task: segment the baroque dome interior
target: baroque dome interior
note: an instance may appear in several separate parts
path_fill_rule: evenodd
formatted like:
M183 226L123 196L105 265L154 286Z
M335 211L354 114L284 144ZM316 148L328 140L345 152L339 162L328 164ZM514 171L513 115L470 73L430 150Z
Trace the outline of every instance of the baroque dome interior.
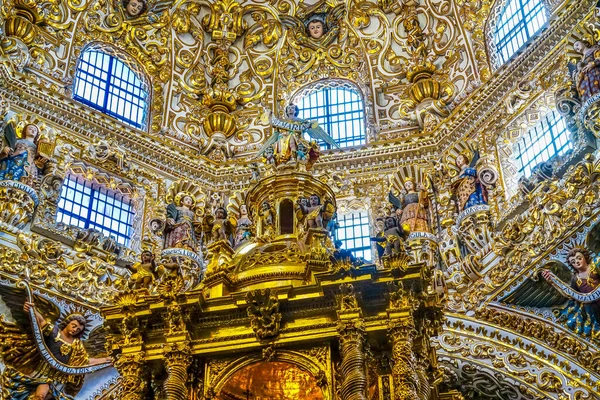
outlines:
M600 399L600 161L596 144L600 134L600 7L587 0L6 0L0 3L0 379L0 400L265 400L459 400Z

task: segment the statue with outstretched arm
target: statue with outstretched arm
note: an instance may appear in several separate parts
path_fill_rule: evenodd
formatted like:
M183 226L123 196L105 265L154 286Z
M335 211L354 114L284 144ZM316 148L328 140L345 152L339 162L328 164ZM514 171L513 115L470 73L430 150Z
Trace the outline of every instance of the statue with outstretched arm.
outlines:
M31 328L15 323L11 323L0 317L0 353L6 366L2 376L3 388L11 400L43 400L47 399L64 400L73 399L83 383L84 375L112 365L110 357L90 358L81 339L86 333L89 323L84 313L71 312L61 318L54 324L48 321L35 306L31 294L22 309L30 316ZM29 286L25 285L30 294Z

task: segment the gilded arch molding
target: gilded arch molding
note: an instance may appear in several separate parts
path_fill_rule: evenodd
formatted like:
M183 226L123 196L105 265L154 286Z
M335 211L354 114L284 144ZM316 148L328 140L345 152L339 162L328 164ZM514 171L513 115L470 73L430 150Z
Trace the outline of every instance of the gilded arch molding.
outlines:
M440 362L469 381L475 381L487 375L496 376L496 384L508 390L502 382L514 382L519 388L519 392L524 396L515 398L556 399L592 399L600 397L600 389L597 384L600 378L600 374L583 365L576 357L561 350L561 341L572 341L572 334L563 331L558 336L558 343L550 344L503 326L468 317L450 314L443 331L436 341ZM498 397L504 399L513 397Z
M262 354L256 354L244 356L236 359L217 359L208 361L205 368L206 383L205 388L205 394L211 393L218 394L230 378L238 371L246 367L259 362L279 361L292 364L308 372L324 385L321 388L324 400L333 400L333 377L331 367L331 359L330 348L327 346L317 346L310 349L299 351L276 349L269 347L263 349Z

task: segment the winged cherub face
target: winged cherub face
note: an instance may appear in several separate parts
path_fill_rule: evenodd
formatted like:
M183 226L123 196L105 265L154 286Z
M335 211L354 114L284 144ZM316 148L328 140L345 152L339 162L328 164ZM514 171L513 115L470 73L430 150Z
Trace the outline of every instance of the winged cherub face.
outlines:
M323 36L324 32L323 22L316 20L312 20L308 25L308 32L311 37L315 39L319 39Z
M142 0L129 0L126 4L125 9L128 15L132 17L136 17L140 15L143 11L145 7L145 2Z

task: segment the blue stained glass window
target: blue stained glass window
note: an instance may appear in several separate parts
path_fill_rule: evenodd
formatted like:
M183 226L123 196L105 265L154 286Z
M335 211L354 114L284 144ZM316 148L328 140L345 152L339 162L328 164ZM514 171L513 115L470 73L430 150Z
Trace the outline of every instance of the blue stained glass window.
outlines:
M361 257L367 260L372 260L369 220L367 211L363 210L341 215L338 215L337 221L339 226L335 233L335 238L342 241L342 248L352 251L354 257Z
M361 96L357 91L347 87L326 87L317 91L311 93L301 98L297 105L299 108L299 118L318 122L320 127L326 131L340 147L351 147L365 144L365 117L364 104ZM331 147L323 142L319 141L320 149L328 149Z
M556 111L551 111L545 115L537 125L526 132L520 140L516 144L515 148L517 165L520 173L527 177L531 176L533 168L540 163L548 160L555 155L563 155L567 150L572 149L572 144L569 139L569 135L564 118Z
M108 237L112 236L119 244L127 246L133 231L132 226L134 211L131 201L98 185L93 184L77 176L69 176L64 181L58 203L56 222L79 227L85 229L92 228L103 233Z
M548 17L542 0L509 0L502 13L498 21L494 35L494 40L496 44L496 49L502 63L507 61L528 41L533 37L548 20Z
M147 104L148 94L142 81L130 68L117 58L105 53L95 50L87 50L82 53L79 59L75 76L74 91L73 98L78 101L126 123L136 128L144 129L146 124Z

